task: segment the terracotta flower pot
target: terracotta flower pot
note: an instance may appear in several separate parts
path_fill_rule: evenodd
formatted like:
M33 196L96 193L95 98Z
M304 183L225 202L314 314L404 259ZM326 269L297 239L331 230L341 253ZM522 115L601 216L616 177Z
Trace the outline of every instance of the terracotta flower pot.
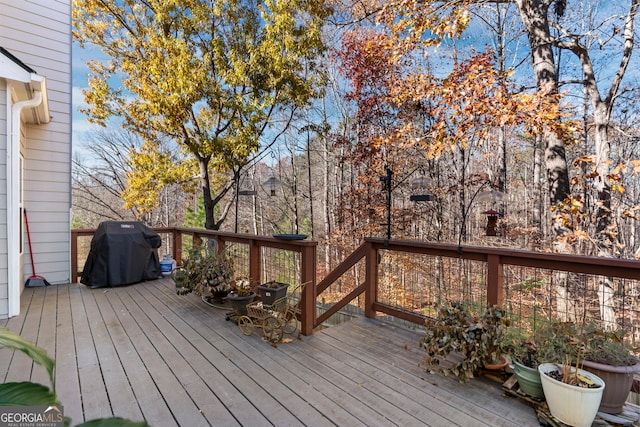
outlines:
M507 356L502 355L497 361L494 361L485 365L485 369L489 370L493 370L496 371L501 370L507 367L509 363L506 357Z

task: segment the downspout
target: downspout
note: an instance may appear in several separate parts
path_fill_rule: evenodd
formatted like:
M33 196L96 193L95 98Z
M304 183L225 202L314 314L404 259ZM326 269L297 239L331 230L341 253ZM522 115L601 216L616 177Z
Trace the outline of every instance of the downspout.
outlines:
M39 106L44 99L41 91L35 89L33 98L29 100L19 101L13 104L11 110L11 137L7 144L6 156L7 186L7 246L8 312L8 317L17 316L20 312L20 298L22 286L20 275L19 256L20 228L20 211L15 208L19 203L19 166L21 119L21 113L24 108L31 108Z

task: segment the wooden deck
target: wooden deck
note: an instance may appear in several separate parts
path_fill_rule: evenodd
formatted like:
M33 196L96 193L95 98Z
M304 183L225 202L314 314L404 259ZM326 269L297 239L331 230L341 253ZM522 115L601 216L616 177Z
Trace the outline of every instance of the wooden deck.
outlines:
M233 322L225 321L225 311L208 306L195 295L176 296L169 280L157 280L125 287L93 289L77 284L25 289L21 315L0 323L45 348L57 361L56 389L67 416L75 423L95 418L115 415L137 420L145 419L154 426L356 426L539 426L534 409L517 399L504 396L498 383L479 378L463 385L451 378L425 373L418 365L424 355L418 345L420 334L379 320L362 318L273 347L261 340L259 333L244 337ZM30 380L47 384L47 375L41 367L34 367L25 355L2 349L0 353L0 374L4 381Z

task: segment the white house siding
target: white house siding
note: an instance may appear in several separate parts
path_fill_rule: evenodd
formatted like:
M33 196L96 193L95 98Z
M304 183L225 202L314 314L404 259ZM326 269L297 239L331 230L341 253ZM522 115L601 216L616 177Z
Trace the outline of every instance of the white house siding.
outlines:
M6 154L8 127L6 119L7 115L6 106L7 93L6 82L0 78L0 318L6 317L8 312L7 257L7 231L6 226L7 218L6 214L7 198L6 167Z
M71 0L0 0L0 45L47 80L48 96L51 122L45 125L26 124L21 150L24 157L24 206L28 213L36 272L52 283L69 283L70 277L71 110ZM2 317L2 302L3 290L6 286L6 256L0 253L0 317ZM26 233L24 237L23 282L32 274ZM6 250L6 236L1 224L6 224L6 212L0 213L0 246L0 251ZM0 199L4 193L3 203L6 207L6 182L0 189ZM0 123L0 135L6 136L6 124ZM5 149L7 143L0 140L0 149ZM6 97L2 96L0 105L3 109ZM5 157L0 156L4 163Z

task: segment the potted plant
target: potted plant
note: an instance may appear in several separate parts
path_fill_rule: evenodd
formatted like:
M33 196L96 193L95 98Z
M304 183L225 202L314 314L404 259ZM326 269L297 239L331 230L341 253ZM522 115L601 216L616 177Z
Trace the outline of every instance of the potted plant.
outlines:
M566 424L577 427L590 427L597 413L605 387L604 381L595 374L579 368L588 343L584 328L576 329L572 323L565 323L564 336L564 342L567 346L564 363L542 363L538 367L541 377L545 398L551 414L560 421Z
M243 278L235 280L227 297L233 308L236 315L240 316L247 315L247 310L246 306L252 302L255 296L255 292L253 290L249 279Z
M258 286L258 290L260 294L261 301L266 305L272 305L277 300L282 298L286 296L288 287L288 284L275 281L270 281Z
M588 324L586 333L587 337L584 359L581 366L586 370L593 373L604 380L606 386L603 393L602 400L598 411L614 414L621 413L632 386L634 378L634 374L640 372L640 360L632 352L631 346L625 343L624 339L625 335L624 331L608 332L592 326Z
M501 339L508 322L503 310L496 306L487 307L483 315L479 316L474 315L461 303L450 303L439 308L437 318L429 319L425 322L426 330L420 343L427 353L424 362L425 367L430 371L456 376L460 381L464 382L474 377L478 370L500 359L502 355ZM458 353L462 356L462 360L455 362L445 361L451 353Z
M555 418L564 423L576 427L591 427L597 413L605 386L604 380L595 375L582 369L577 368L568 360L561 365L554 363L544 363L539 365L538 369L540 373L545 397L550 412Z
M184 295L192 292L205 298L213 299L219 301L226 297L231 287L231 282L234 272L232 260L225 252L218 253L209 249L194 249L189 252L189 256L183 260L182 266L176 268L172 274L172 277L176 285L176 293L179 295Z
M521 391L526 394L537 399L542 399L544 395L538 369L538 350L539 348L531 334L525 333L521 328L509 328L504 335L503 342L503 351L510 355L512 363L511 367L517 379Z
M522 392L537 399L542 399L544 395L538 367L541 363L547 362L558 363L562 362L564 356L570 350L566 339L568 331L572 329L572 324L561 322L536 322L533 327L533 332L519 327L510 327L505 331L501 345L504 353L509 355L512 361L512 368Z

